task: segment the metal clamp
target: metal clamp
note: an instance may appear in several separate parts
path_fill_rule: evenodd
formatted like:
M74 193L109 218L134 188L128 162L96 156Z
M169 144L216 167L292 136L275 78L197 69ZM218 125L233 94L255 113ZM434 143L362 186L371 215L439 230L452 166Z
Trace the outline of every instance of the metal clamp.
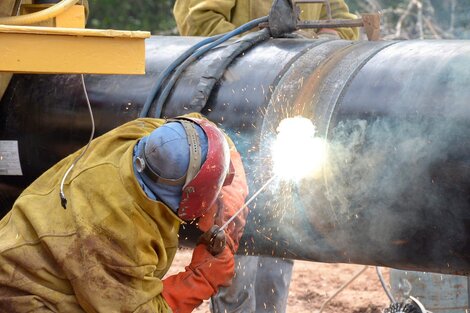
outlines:
M333 19L331 15L331 8L329 0L296 0L294 4L303 3L323 3L326 7L328 19L326 20L316 20L300 21L296 24L298 29L308 29L315 28L313 29L328 28L351 27L363 27L365 31L369 41L376 41L380 39L380 13L369 13L361 14L361 18L355 19Z
M299 29L313 29L330 28L353 27L363 27L369 41L376 41L380 39L380 13L369 13L361 14L361 18L355 19L333 19L331 13L331 8L329 0L296 0L294 3L290 0L275 0L271 9L268 22L260 24L260 27L269 27L273 37L279 37L284 34L292 32ZM310 20L300 21L299 16L300 10L296 4L305 3L312 4L321 3L325 5L327 13L328 19L322 20Z

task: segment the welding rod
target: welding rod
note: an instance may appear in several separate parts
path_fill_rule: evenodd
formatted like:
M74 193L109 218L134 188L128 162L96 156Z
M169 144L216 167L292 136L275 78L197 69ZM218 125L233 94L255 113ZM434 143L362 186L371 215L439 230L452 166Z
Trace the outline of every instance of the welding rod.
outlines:
M246 202L245 203L236 213L219 228L219 231L221 231L225 229L235 218L238 215L243 211L243 209L247 207L263 190L273 181L276 176L274 175Z

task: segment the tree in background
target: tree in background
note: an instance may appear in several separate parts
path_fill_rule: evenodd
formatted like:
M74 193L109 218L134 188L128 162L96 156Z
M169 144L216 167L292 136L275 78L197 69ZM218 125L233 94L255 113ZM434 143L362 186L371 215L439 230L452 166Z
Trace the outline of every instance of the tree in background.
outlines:
M435 39L470 38L470 1L466 0L402 0L398 1L394 0L348 0L352 10L356 12L382 12L382 36L386 39Z
M470 0L346 0L352 12L380 12L382 16L382 35L384 39L435 39L470 38ZM91 13L88 23L88 27L99 28L109 28L129 30L145 30L150 31L154 34L172 35L177 33L172 12L174 0L134 0L130 1L106 0L89 0Z
M173 17L172 10L174 4L174 0L134 0L130 1L106 0L89 0L90 14L87 26L93 28L107 29L109 28L127 30L143 30L152 32L152 34L176 34L176 24Z

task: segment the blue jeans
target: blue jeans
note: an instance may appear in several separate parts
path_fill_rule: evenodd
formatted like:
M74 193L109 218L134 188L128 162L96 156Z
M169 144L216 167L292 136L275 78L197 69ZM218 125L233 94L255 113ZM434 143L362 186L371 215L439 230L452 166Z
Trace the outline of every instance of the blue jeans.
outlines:
M293 261L284 259L259 256L253 256L235 255L235 276L231 286L220 288L219 292L211 300L211 313L218 313L284 313L286 309L288 293L292 273Z

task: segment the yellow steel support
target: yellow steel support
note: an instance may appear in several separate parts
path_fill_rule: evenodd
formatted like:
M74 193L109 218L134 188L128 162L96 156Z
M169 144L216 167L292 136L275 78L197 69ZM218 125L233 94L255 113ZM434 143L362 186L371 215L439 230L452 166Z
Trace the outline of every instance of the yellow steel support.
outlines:
M145 38L151 37L149 32L84 29L74 28L59 28L24 26L12 26L0 25L0 72L55 73L121 74L145 74Z
M85 15L85 7L82 5L75 5L70 8L64 12L55 17L37 24L31 26L39 26L73 28L85 28L85 24L86 20ZM20 11L21 15L34 13L48 8L52 6L52 4L22 4Z

